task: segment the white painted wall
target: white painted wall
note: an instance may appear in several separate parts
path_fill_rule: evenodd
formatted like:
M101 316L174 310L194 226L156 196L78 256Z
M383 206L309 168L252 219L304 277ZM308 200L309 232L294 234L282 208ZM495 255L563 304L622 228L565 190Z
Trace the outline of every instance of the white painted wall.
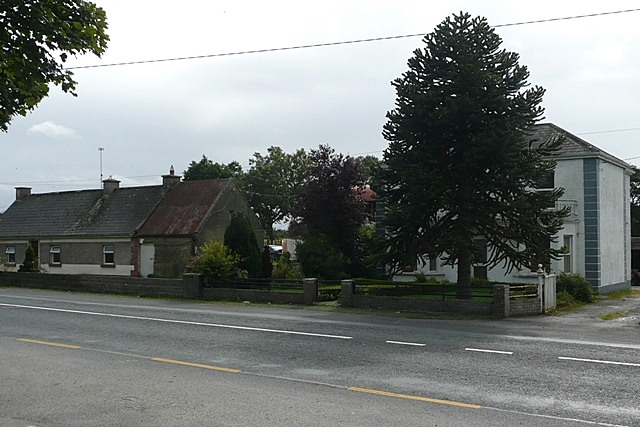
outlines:
M625 264L628 254L624 247L625 234L630 231L626 216L623 207L626 201L624 197L624 191L628 186L629 176L624 174L624 170L617 166L601 160L600 165L599 207L600 211L599 231L601 272L601 286L621 283L630 279L630 263Z
M104 268L98 265L82 264L63 264L59 266L52 267L47 264L41 264L40 268L46 273L55 274L80 274L103 275L111 275L130 276L133 266L131 265L117 265L114 267L108 268Z

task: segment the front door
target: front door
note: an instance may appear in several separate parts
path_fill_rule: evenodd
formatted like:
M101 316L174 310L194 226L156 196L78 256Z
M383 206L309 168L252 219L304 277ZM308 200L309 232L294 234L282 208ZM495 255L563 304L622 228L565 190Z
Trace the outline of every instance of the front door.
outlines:
M143 277L148 277L154 273L155 246L152 244L141 244L140 247L140 275Z

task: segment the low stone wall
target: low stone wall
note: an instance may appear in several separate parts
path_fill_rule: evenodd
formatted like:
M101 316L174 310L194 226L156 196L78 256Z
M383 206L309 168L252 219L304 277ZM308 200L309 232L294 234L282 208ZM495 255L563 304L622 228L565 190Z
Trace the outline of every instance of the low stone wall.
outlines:
M154 297L164 297L177 298L188 297L185 293L185 287L183 281L179 279L154 279L135 277L71 274L22 273L0 272L0 284L18 287L94 293L127 294Z
M510 300L509 309L509 316L526 315L535 315L541 313L541 298L517 298Z

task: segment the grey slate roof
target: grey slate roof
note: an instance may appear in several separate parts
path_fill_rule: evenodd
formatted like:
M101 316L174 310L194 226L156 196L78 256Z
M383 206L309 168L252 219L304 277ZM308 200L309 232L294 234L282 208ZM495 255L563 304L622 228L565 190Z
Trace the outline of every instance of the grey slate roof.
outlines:
M0 218L0 238L86 237L96 236L130 236L139 228L162 198L162 186L117 188L109 195L103 198L103 190L88 190L52 193L34 194L13 203Z
M555 157L559 159L566 158L591 158L595 157L603 159L615 164L623 168L631 169L631 165L616 157L604 151L582 139L551 123L534 124L531 135L527 140L535 140L542 142L558 136L563 136L565 140L560 151Z

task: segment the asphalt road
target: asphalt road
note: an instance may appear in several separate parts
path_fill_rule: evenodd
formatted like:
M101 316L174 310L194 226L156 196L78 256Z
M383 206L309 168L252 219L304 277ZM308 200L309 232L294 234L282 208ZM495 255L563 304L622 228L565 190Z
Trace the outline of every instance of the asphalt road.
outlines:
M0 427L107 426L266 426L387 426L391 425L416 426L640 426L640 327L632 315L620 321L604 322L591 315L577 315L474 321L423 320L300 309L195 303L3 288L0 292ZM637 308L636 300L624 302Z

